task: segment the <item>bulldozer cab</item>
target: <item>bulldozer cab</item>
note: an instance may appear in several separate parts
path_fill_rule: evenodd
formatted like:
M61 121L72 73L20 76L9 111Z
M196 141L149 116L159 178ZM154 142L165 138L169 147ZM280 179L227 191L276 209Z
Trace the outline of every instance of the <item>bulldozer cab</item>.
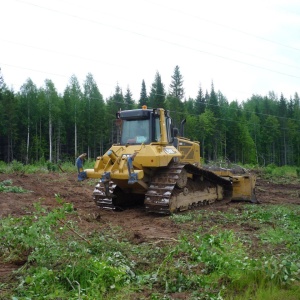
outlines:
M121 128L121 134L120 145L126 145L146 144L157 143L170 144L173 142L172 125L172 121L167 112L161 109L148 109L144 108L142 109L128 110L117 112L117 118L121 120L120 124Z
M145 119L141 120L123 120L122 124L121 139L121 144L134 144L149 143L150 131L150 124L149 119Z

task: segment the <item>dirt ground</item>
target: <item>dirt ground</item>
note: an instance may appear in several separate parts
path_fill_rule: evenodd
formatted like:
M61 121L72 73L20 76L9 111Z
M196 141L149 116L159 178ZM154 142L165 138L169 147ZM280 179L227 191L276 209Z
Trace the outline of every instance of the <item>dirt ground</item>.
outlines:
M51 208L58 205L55 199L55 195L59 195L64 200L73 204L78 213L76 221L81 230L86 233L104 230L110 226L120 226L126 233L130 237L132 242L140 243L150 241L176 238L182 229L181 225L175 225L168 216L164 216L152 214L146 214L142 207L133 207L120 212L113 211L101 210L96 206L92 199L92 194L96 181L88 180L81 182L77 182L77 174L57 173L49 173L45 174L28 174L22 175L4 174L0 174L0 182L10 179L13 183L12 185L31 191L27 193L0 193L0 219L10 215L15 217L25 215L34 210L33 203L41 201L43 205ZM283 203L300 204L300 184L277 184L258 178L256 188L256 196L262 205L270 205ZM231 203L221 201L205 207L206 210L219 211L225 210L229 207L242 207L244 203ZM4 281L14 269L18 268L18 265L4 263L0 261L0 283Z

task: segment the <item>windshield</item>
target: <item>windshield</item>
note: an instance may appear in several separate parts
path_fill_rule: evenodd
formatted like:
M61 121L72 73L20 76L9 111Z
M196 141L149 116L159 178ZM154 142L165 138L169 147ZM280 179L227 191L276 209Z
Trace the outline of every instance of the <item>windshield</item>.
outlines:
M134 144L149 143L150 129L150 122L149 118L144 120L123 120L122 129L121 144Z

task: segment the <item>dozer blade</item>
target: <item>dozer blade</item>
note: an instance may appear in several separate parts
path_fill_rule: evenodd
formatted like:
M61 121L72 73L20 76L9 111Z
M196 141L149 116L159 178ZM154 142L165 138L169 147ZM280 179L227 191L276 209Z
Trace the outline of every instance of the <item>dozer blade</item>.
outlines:
M254 203L259 203L259 202L256 197L255 190L255 184L256 178L253 176L249 174L245 175L242 175L232 176L232 184L233 188L232 201L242 201Z

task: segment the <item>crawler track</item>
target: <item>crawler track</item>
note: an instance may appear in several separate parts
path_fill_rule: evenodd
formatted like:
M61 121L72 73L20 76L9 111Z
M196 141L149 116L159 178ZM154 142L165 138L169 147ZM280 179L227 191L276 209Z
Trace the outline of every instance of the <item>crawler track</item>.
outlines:
M116 187L116 185L114 182L110 181L109 184L109 195L106 195L105 185L102 182L98 182L93 192L93 199L98 207L105 209L114 209L116 208L114 204L113 203L114 194L113 193Z
M160 169L155 176L149 185L149 188L145 196L145 207L147 212L156 212L164 214L169 214L173 212L185 210L201 205L209 204L222 199L229 197L232 189L231 182L216 175L209 171L200 169L190 164L177 164L173 163L169 167ZM183 179L186 175L186 180Z
M185 180L179 177L184 171L184 164L176 164L172 163L170 167L161 168L157 171L150 184L147 192L145 195L145 201L144 201L146 212L156 212L166 214L170 214L170 204L172 196L174 192L175 187L178 180L183 181Z
M232 188L231 182L218 176L207 170L201 169L189 164L173 163L167 167L159 168L152 177L147 191L144 198L144 203L146 212L154 212L164 214L169 214L173 212L185 210L198 206L212 203L230 196ZM114 182L110 181L107 192L105 186L101 181L96 186L93 193L93 198L97 206L104 209L115 209L120 207L115 204L120 202L125 206L130 199L129 195L121 192ZM134 194L130 195L134 198Z

